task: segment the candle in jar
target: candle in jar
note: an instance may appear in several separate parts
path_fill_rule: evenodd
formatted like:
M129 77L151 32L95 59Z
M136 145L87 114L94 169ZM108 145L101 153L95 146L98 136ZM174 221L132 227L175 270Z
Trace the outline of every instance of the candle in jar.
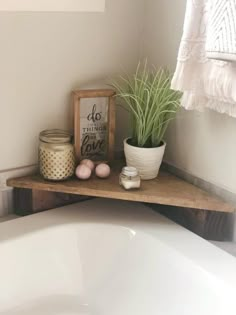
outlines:
M127 190L134 189L139 189L141 185L141 178L138 173L138 171L136 168L132 167L124 167L120 175L120 184L123 188Z

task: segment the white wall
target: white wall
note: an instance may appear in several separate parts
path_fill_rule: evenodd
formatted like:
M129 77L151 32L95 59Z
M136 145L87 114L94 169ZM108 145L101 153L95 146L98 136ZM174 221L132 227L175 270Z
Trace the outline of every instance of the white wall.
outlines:
M4 0L0 0L0 10L5 11L51 11L55 12L56 11L64 11L62 12L69 11L93 11L100 12L104 11L105 4L105 0L48 0L43 0L37 1L39 0L10 0L6 1Z
M92 81L103 82L123 67L128 71L136 66L140 51L140 45L143 22L143 0L106 0L106 13L0 13L0 137L0 171L17 167L34 164L37 160L37 140L39 131L46 128L71 128L70 99L70 91L74 88L95 85ZM118 146L120 146L125 135L124 114L118 111L118 125L117 130Z
M231 192L236 193L236 119L213 112L200 113L194 112L189 112L182 110L177 119L172 125L168 132L167 137L168 147L165 159L171 164L193 175L201 178ZM150 62L159 65L166 65L174 71L178 47L182 32L186 0L146 0L147 10L144 49Z

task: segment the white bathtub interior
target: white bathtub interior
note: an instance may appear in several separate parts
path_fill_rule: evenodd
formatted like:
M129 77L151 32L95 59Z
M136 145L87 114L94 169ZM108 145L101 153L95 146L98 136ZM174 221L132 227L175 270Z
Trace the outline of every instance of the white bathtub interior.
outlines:
M236 308L234 297L236 286L236 259L231 256L141 204L128 202L97 199L3 223L0 229L0 315L11 315L78 315L184 315L235 314Z

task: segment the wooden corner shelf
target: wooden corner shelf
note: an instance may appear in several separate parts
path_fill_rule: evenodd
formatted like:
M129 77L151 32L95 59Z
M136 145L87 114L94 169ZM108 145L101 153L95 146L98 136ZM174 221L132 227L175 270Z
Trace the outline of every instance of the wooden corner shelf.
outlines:
M30 176L12 179L8 180L7 184L12 187L22 189L51 192L87 196L109 198L114 199L134 201L157 204L204 210L223 212L229 213L235 210L233 206L184 181L169 173L161 171L157 179L148 181L142 181L142 186L140 190L132 191L126 191L121 187L119 185L119 175L121 168L120 162L116 162L112 168L112 172L109 178L104 180L94 177L86 181L82 181L75 178L62 182L52 182L43 180L39 175Z

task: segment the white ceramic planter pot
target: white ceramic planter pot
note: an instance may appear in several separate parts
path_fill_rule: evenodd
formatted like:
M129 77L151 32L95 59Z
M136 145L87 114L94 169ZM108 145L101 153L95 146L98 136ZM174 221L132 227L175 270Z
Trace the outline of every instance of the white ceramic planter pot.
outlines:
M142 148L133 146L127 143L128 139L124 139L124 150L126 161L127 166L131 166L137 168L142 179L143 180L148 180L156 178L158 175L159 171L163 158L166 146L166 144L164 141L162 146L154 148Z

